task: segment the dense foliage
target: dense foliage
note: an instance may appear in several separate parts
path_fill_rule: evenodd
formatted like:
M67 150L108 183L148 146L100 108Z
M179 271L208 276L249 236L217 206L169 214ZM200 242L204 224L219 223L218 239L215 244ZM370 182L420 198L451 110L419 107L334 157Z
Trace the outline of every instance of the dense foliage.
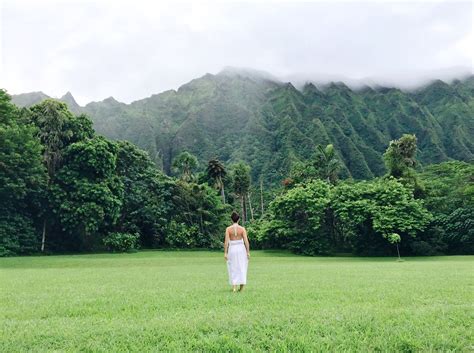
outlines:
M110 136L130 139L149 152L142 150L130 142L114 141L96 134L84 109L74 105L74 114L64 102L48 99L28 108L17 109L4 91L0 91L0 256L38 252L95 251L99 250L126 251L142 248L220 248L227 216L232 209L239 210L244 224L248 226L252 247L283 248L307 255L346 253L370 255L474 254L474 168L472 163L451 161L425 167L422 162L441 161L453 156L467 160L472 159L473 146L469 136L472 131L472 78L449 85L437 82L415 93L404 93L398 90L368 89L355 92L340 84L327 86L324 92L309 84L300 92L292 86L237 76L208 75L181 88L146 100L154 114L147 115L146 122L132 110L143 106L141 101L127 106L111 99L85 107L93 114L111 114L105 123L117 133L105 132ZM457 141L446 139L453 119L458 120ZM430 99L441 95L450 109ZM204 119L197 119L204 111L209 115ZM95 125L100 131L104 126L96 120ZM451 93L460 98L450 102ZM108 111L101 103L115 108ZM75 101L67 95L69 106Z
M34 126L21 124L18 120L20 113L15 106L10 103L9 98L5 91L0 90L0 256L28 253L37 249L37 237L36 230L41 212L40 204L46 184L46 170L42 164L41 153L41 144L35 137L36 130Z
M448 162L428 167L422 175L415 171L416 138L412 135L404 135L400 139L391 141L385 154L385 158L389 172L386 176L366 181L344 181L337 183L314 171L325 170L328 161L320 158L320 148L311 160L293 170L291 181L284 184L286 189L271 202L267 216L254 224L252 228L257 244L264 248L287 248L299 253L311 255L344 252L366 255L389 255L400 251L404 254L429 255L440 253L474 253L474 202L474 165L463 162Z
M92 128L92 121L85 115L74 115L64 103L49 99L31 107L20 110L10 103L9 97L4 91L0 91L0 256L32 253L40 251L50 252L95 251L105 249L116 251L126 251L144 247L220 247L223 227L224 206L217 192L205 183L198 184L193 172L197 158L185 152L174 162L181 174L179 179L170 178L159 171L146 153L128 142L120 141L115 142L96 134Z

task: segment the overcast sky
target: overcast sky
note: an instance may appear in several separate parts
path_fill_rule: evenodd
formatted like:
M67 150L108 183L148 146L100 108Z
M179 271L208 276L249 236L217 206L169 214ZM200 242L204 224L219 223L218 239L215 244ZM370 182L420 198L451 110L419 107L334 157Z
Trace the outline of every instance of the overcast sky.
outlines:
M348 2L285 3L268 1L256 3L207 3L195 1L191 3L124 1L38 1L0 0L1 38L0 86L13 94L40 90L56 98L70 90L81 105L112 96L126 103L169 89L175 89L190 80L208 73L217 73L225 66L248 67L267 71L279 77L325 77L333 75L351 79L372 78L389 82L403 82L432 75L443 76L447 72L473 69L473 2Z

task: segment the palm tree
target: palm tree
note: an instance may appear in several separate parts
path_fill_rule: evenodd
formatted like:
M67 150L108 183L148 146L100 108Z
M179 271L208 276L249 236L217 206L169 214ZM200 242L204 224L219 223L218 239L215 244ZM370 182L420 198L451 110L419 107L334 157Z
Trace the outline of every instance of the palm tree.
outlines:
M177 172L181 174L181 178L183 181L190 182L193 178L193 171L198 167L198 161L196 157L190 153L185 151L179 154L173 161L173 169Z
M208 162L207 171L208 177L213 179L214 180L216 185L220 191L223 203L225 204L225 196L223 179L227 173L222 163L216 158L213 159L212 159Z
M319 145L316 147L316 151L314 159L314 167L318 170L320 178L327 181L329 183L333 184L337 181L338 173L341 167L341 163L337 157L333 144L330 144L325 147Z

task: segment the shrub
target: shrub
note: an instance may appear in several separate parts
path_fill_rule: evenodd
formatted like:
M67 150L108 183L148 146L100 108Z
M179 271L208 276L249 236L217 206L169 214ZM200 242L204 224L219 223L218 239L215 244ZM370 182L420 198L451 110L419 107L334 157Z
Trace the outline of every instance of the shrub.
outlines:
M103 240L104 245L110 250L113 251L124 252L132 250L138 249L138 242L139 236L138 234L122 233L116 232L112 232L107 235Z
M166 242L170 247L177 248L192 248L200 246L199 235L199 231L198 227L194 225L188 227L186 224L177 222L173 220L168 225L166 233Z

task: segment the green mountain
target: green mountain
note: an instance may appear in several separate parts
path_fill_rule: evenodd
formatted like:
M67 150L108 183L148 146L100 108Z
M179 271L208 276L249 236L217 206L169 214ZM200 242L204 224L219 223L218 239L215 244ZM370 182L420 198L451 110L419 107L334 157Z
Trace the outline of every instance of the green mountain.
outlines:
M474 76L448 84L438 80L413 92L406 92L396 88L368 87L354 90L342 83L332 83L320 88L310 83L298 90L290 83L281 83L269 77L248 72L226 71L216 75L207 74L180 87L177 91L171 90L128 104L120 103L111 97L101 102L90 103L84 107L75 106L73 111L87 113L92 117L97 131L110 138L128 140L148 151L157 164L169 174L172 159L181 151L187 150L196 155L204 167L208 159L216 156L227 163L243 159L251 165L254 181L262 175L267 182L280 182L287 174L293 162L310 157L316 145L333 143L344 164L344 174L359 179L381 175L385 172L382 156L390 140L398 138L404 133L416 133L419 149L418 158L423 165L453 159L471 161L474 156ZM35 99L26 99L27 95L13 96L13 101L19 105L33 104L45 98L35 93ZM71 105L74 100L70 94L60 99Z

